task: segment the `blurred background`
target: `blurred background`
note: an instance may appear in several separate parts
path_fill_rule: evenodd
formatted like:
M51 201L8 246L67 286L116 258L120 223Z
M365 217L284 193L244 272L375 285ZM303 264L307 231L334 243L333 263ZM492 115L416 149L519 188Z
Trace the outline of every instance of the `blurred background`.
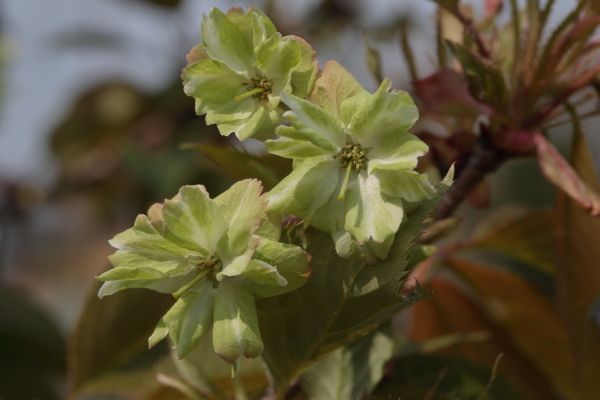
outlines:
M377 71L391 79L396 89L412 90L398 34L399 26L407 27L420 78L435 72L435 3L427 1L395 0L276 0L266 1L142 0L52 0L42 1L0 0L0 400L64 398L68 386L85 379L67 373L67 365L77 364L71 339L77 328L92 333L95 327L80 328L85 303L97 291L93 278L105 269L111 249L106 240L131 225L135 215L146 210L150 204L172 196L184 184L203 184L216 195L238 178L254 174L272 185L287 167L267 169L251 160L260 149L256 143L243 144L222 137L194 114L193 100L183 95L180 74L186 52L199 42L200 16L212 7L255 6L264 9L283 33L301 35L315 47L321 65L331 58L341 63L372 91L377 85ZM489 214L507 204L541 210L553 206L554 188L542 178L534 160L519 160L495 174L493 190L479 202L487 206L484 210L470 206L460 210L466 221L460 229L468 233ZM523 267L523 276L543 293L552 290L552 279L543 271ZM550 27L574 6L575 1L559 0L549 19ZM551 131L557 143L569 144L569 125ZM487 1L467 1L475 15L483 15ZM600 141L590 135L590 147L595 160L600 159ZM597 131L597 120L585 120L585 132ZM397 324L406 327L406 317L400 317ZM508 19L508 9L498 17ZM236 157L248 157L244 165ZM457 372L472 371L467 366Z

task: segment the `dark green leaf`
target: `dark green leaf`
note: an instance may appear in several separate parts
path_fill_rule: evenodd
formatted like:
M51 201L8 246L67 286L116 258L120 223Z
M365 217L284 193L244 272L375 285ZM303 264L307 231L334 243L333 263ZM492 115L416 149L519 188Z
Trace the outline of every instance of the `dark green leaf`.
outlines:
M289 382L323 355L357 339L372 331L385 321L395 312L411 303L411 297L406 298L400 292L405 271L409 249L421 230L423 221L429 214L435 202L431 201L420 206L408 217L400 228L387 260L371 266L358 259L343 259L337 256L333 243L327 234L313 230L308 232L308 251L312 257L312 274L307 284L294 292L258 302L260 326L265 346L263 357L273 376L280 392L285 390Z
M302 386L307 395L308 399L323 400L360 400L369 394L382 377L384 364L389 360L392 355L394 344L391 338L380 332L375 332L343 348L337 349L310 367L302 376Z

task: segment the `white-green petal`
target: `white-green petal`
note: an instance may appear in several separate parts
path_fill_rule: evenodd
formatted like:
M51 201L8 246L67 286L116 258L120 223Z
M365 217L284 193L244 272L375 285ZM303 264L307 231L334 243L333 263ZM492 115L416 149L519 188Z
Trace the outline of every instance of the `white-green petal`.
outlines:
M150 338L152 343L158 340L164 332L166 327L170 338L175 345L177 356L181 358L185 357L199 342L202 336L209 330L213 320L213 308L215 291L209 282L203 282L194 288L183 293L172 307L163 317L157 327L158 332Z
M287 126L279 126L276 131L279 137L274 140L267 140L265 143L268 151L272 154L287 158L300 159L324 156L332 153L331 149L325 149L306 137L303 133L313 133L316 137L316 132L306 129L300 130L295 127Z
M165 224L165 235L169 234L178 239L187 248L200 251L204 251L211 255L215 253L218 243L225 233L227 228L226 223L221 214L220 208L209 197L203 186L198 185L194 186L183 186L176 197L164 202L163 213Z
M418 165L418 158L427 153L428 147L425 143L415 136L407 132L399 131L382 136L376 147L373 147L368 153L369 162L368 163L368 171L370 173L376 170L412 170Z
M269 192L268 199L270 209L277 212L296 215L304 218L308 218L334 195L334 191L338 183L339 169L339 163L332 158L326 157L317 157L307 159L295 165L291 173L281 181Z
M292 72L291 80L292 94L305 99L311 92L315 84L318 67L318 62L316 61L315 52L310 45L310 44L303 39L294 35L285 37L291 40L297 41L300 47L301 55L300 63L296 66Z
M403 218L403 209L401 200L390 198L381 192L380 183L376 176L361 172L353 185L349 185L346 202L346 210L345 229L352 234L359 244L364 244L371 240L379 243L383 243L393 237L399 228Z
M339 148L346 145L346 135L344 129L339 121L331 114L323 108L309 101L293 96L282 94L282 100L293 112L293 114L302 125L316 132L321 136Z
M380 182L382 191L388 196L400 198L412 202L420 201L431 198L435 195L436 191L434 187L430 182L427 175L412 171L376 170L375 174L378 178Z
M115 248L121 250L128 250L156 260L178 260L183 261L196 259L201 256L205 256L208 254L203 251L191 250L181 246L179 243L168 240L159 233L151 223L147 216L139 214L134 223L134 227L126 230L118 234L108 242Z
M299 44L291 39L283 38L277 33L262 43L258 49L256 57L256 63L261 72L272 81L272 93L278 93L285 90L289 92L291 75L293 68L300 62L301 50Z
M232 70L240 72L253 70L254 60L254 53L251 35L246 34L223 13L216 8L213 8L209 15L205 15L202 24L202 39L209 57L224 63Z
M256 259L252 259L248 264L247 267L240 276L244 281L244 285L251 291L255 285L265 285L269 286L282 287L288 284L287 280L279 273L276 267L264 261Z
M187 95L198 99L201 105L206 104L213 108L217 108L223 105L234 101L235 97L247 90L243 84L248 80L235 73L223 64L217 61L206 59L189 65L183 69L184 91ZM198 112L202 113L207 112L200 106Z
M240 140L244 140L258 134L270 136L274 134L275 126L274 122L277 118L271 114L263 105L259 105L250 117L244 120L239 121L234 131ZM275 117L273 120L272 117Z
M217 280L222 281L226 277L234 277L243 273L246 269L255 252L260 240L259 236L253 236L247 246L245 252L231 259L224 258L225 255L220 255L223 262L224 263L223 268L216 276Z
M251 288L254 294L264 298L275 296L293 291L305 284L310 273L309 263L310 259L310 255L297 246L282 243L275 241L265 239L261 239L260 243L255 254L255 259L263 261L274 267L280 276L284 278L287 283L285 286L275 286L268 284L260 284L255 281Z
M215 298L214 311L213 338L213 345L216 353L229 363L233 364L241 357L253 358L262 354L263 344L260 333L256 311L254 295L235 285L229 284L225 281L220 284L219 289Z
M349 125L349 129L352 135L365 147L375 147L382 136L392 132L404 132L414 124L418 118L418 111L414 103L410 97L406 92L390 92L391 85L388 79L384 81L374 95L360 107L356 111Z
M164 277L148 279L135 279L117 280L105 281L99 290L98 295L99 298L114 294L122 290L134 288L143 288L152 290L161 293L172 293L184 285L191 280L195 272L190 272L189 274L180 276Z
M265 196L261 196L262 192L262 185L260 181L253 179L247 179L236 183L213 200L220 208L227 227L226 233L223 239L225 243L220 243L219 245L225 245L226 254L224 256L228 258L242 254L247 248L251 237L261 224L261 220L265 217L267 204Z

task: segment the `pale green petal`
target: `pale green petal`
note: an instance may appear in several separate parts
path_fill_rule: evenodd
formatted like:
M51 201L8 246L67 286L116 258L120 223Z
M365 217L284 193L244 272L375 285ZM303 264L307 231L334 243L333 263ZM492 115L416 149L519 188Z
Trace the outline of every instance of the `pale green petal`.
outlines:
M285 90L288 91L291 89L290 82L292 70L300 61L301 51L299 44L295 41L286 38L282 38L280 34L274 34L269 39L262 43L257 52L257 65L262 73L272 81L272 89L273 93L278 93Z
M262 239L255 254L255 259L263 261L276 268L277 272L287 281L287 285L283 286L275 286L267 284L259 284L255 281L251 288L254 293L261 297L270 297L293 291L305 284L310 273L309 263L310 259L310 255L297 246L282 243L270 240Z
M325 137L313 130L302 125L294 114L290 112L283 114L292 126L282 126L278 127L276 132L279 137L286 137L286 138L309 142L322 149L333 156L339 151L340 147Z
M207 59L188 65L183 71L184 91L186 95L196 98L199 102L197 105L199 114L205 113L204 105L208 105L212 108L217 108L231 102L235 105L235 97L247 91L247 87L243 85L248 81L232 71L225 65L217 61Z
M215 253L219 241L226 232L227 226L221 214L220 208L209 197L204 187L200 185L194 186L183 186L176 197L165 201L163 211L166 231L164 235L176 238L187 248L206 252L211 255Z
M151 342L158 340L167 328L171 340L175 345L177 356L181 358L185 357L199 342L201 338L210 328L212 322L214 298L216 292L209 282L203 282L193 289L185 291L172 307L163 317L161 321L157 327L158 331Z
M424 174L420 174L415 171L402 171L402 172L387 170L379 170L374 173L380 181L382 192L389 196L403 199L412 202L420 201L431 198L435 195L436 191L432 184L429 182L428 177Z
M255 48L266 39L277 32L276 28L267 16L261 11L257 9L249 9L246 13L240 8L231 8L226 14L228 19L241 29L244 34L252 37L253 47Z
M263 347L257 317L254 296L237 286L222 282L220 286L215 300L213 334L213 345L216 353L229 363L233 364L241 357L253 358L258 356L262 353Z
M409 133L398 131L399 132L390 133L382 137L376 147L371 148L367 155L369 159L368 168L369 173L376 170L413 170L417 165L419 157L427 153L428 147L425 143L415 136Z
M375 94L358 109L351 120L349 127L352 136L357 140L365 147L376 147L381 137L391 132L404 132L414 124L418 118L418 111L414 103L410 97L406 92L389 92L391 85L389 81L385 80Z
M341 103L339 114L341 120L345 126L349 126L352 120L359 110L364 107L367 102L369 102L373 95L365 90L363 90L357 94L345 100Z
M362 86L345 68L335 61L328 61L325 65L320 77L316 81L315 86L310 96L311 100L322 107L334 116L338 116L340 111L340 107L343 101L365 90Z
M196 272L190 272L189 274L180 276L154 278L150 279L133 279L109 281L104 282L98 293L98 297L102 298L106 296L111 295L125 289L138 288L144 288L167 294L172 293L190 281L195 273Z
M224 245L225 259L242 254L248 247L250 239L253 234L258 228L266 214L267 201L265 196L261 196L263 188L261 182L255 179L247 179L238 182L233 185L227 190L213 200L221 208L221 214L227 226L226 234L224 237L224 243L219 243L220 247Z
M255 252L260 240L259 236L253 236L247 244L247 248L244 253L231 259L227 259L223 257L221 259L223 262L223 270L216 275L217 280L222 281L226 277L234 277L239 275L243 273L246 269Z
M299 130L294 127L286 126L279 126L276 131L279 137L275 140L267 140L265 143L268 151L272 154L287 158L298 159L317 157L332 154L331 150L322 148L312 141L306 139L306 136L302 134ZM316 133L307 129L303 129L304 132L312 132L316 137Z
M346 146L346 134L340 122L331 114L319 106L306 100L293 96L282 94L282 101L292 110L294 115L298 120L302 124L308 128L316 132L338 147Z
M216 8L213 8L209 15L204 15L202 26L202 40L205 45L206 51L210 58L222 62L235 71L241 72L246 71L253 72L254 68L254 56L252 40L251 36L245 33L224 14Z
M277 212L296 215L304 218L308 218L334 195L334 190L337 185L339 173L339 163L335 160L324 157L317 157L304 160L300 163L296 164L292 172L273 188L268 197L270 209Z
M349 185L348 190L346 204L346 212L345 229L352 234L359 244L365 244L372 240L379 243L383 243L393 237L399 228L403 218L403 209L401 200L390 198L381 193L380 185L376 176L361 172L353 185Z
M261 224L257 230L256 230L255 234L263 239L263 238L276 241L279 241L281 235L282 227L282 217L279 213L271 212L267 212L266 217L262 220Z
M327 155L328 152L309 142L290 139L285 137L281 137L275 140L268 140L265 142L268 152L286 158L301 159L317 157Z
M242 120L235 129L236 135L240 140L244 140L256 135L273 135L275 130L275 125L268 110L263 106L259 106L250 117L242 122Z
M160 234L151 223L147 216L139 214L134 223L134 227L126 230L118 234L108 242L115 248L121 250L126 250L134 252L157 261L162 260L178 260L181 262L188 260L196 260L200 257L208 255L204 250L191 250L182 246L176 241L168 240Z
M322 231L328 232L333 235L336 232L344 230L345 210L345 202L337 198L341 190L344 178L344 174L345 170L337 166L337 181L330 197L327 202L318 208L306 221L311 225ZM356 178L351 176L350 182Z
M287 36L288 39L293 40L299 43L301 52L301 58L299 63L293 70L291 80L292 94L305 99L311 92L315 84L318 68L318 63L316 59L316 54L308 42L301 38L296 36Z
M282 287L288 284L287 280L278 272L277 268L266 262L261 260L253 259L248 263L247 267L240 276L243 280L243 284L248 290L252 290L255 286L265 285L269 286Z

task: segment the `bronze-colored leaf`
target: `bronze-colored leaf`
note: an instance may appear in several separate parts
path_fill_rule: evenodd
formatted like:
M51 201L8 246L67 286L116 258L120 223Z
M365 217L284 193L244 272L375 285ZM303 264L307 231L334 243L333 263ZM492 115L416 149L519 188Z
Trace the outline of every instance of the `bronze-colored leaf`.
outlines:
M600 247L597 242L600 235L600 218L590 218L588 213L580 208L573 199L561 193L558 198L555 219L558 236L557 246L559 253L559 262L556 281L558 297L558 307L568 331L575 356L575 370L581 399L597 399L600 395L600 328L595 322L593 316L594 307L600 297ZM600 190L600 186L584 136L577 131L572 150L573 165L583 182L594 190Z

